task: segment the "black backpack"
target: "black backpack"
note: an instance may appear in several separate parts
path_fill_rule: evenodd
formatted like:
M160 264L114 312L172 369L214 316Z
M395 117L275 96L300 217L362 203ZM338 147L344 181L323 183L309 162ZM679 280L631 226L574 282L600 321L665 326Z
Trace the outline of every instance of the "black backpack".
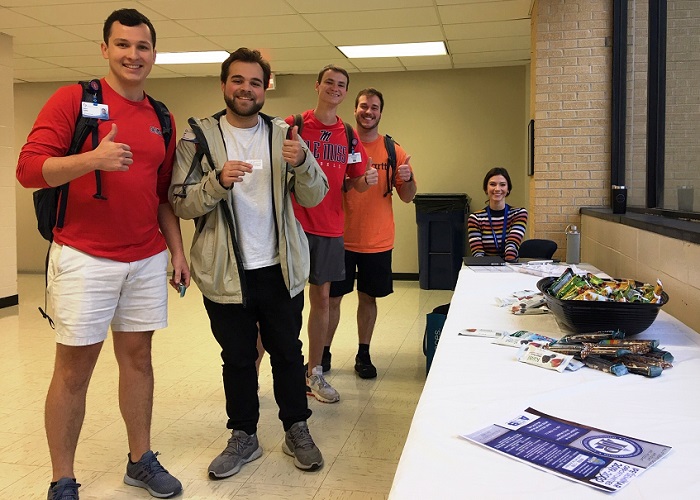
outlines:
M63 228L69 188L69 182L59 186L39 189L33 193L33 197L38 229L43 238L50 242L53 240L53 227ZM98 145L98 119L84 117L81 112L77 120L71 144L66 156L77 154L90 134L92 135L92 148L95 149ZM169 111L165 105L147 95L149 100L157 115L160 123L166 151L172 135L172 125ZM99 79L79 82L83 89L82 102L102 103L102 91ZM96 193L93 195L96 199L107 200L102 194L101 171L95 170Z

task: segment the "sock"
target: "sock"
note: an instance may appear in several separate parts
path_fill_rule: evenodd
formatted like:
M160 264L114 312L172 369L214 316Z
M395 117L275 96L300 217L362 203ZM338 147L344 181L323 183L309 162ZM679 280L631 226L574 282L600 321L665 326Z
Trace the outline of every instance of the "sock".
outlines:
M363 354L369 354L369 349L370 345L368 344L364 344L360 343L359 345L358 343L358 355Z
M330 354L330 346L324 346L323 356L328 355Z

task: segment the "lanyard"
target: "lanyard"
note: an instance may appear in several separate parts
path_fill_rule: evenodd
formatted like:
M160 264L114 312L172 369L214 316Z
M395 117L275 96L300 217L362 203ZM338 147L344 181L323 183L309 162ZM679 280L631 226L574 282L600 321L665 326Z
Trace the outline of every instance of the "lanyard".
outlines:
M507 224L509 207L506 203L505 207L503 219L503 229L502 234L501 245L500 246L493 227L490 205L486 207L489 223L492 233L494 243L496 247L497 252L501 255L505 253L506 238L507 228ZM502 245L503 251L500 250Z

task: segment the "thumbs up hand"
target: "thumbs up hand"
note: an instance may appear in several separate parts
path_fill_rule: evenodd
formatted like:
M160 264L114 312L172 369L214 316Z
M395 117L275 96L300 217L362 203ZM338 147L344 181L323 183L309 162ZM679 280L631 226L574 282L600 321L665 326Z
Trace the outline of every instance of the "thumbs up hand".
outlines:
M301 165L305 159L305 152L299 140L298 132L298 128L296 125L290 128L291 131L290 138L284 140L282 150L283 159L289 164L295 167Z
M410 164L411 155L408 155L404 163L398 166L397 171L397 176L404 182L408 182L412 179L412 174Z
M117 142L115 140L118 131L116 123L112 123L112 127L110 131L101 141L93 152L94 160L94 170L113 171L127 171L133 162L133 154L129 145Z
M364 175L365 181L367 185L372 186L378 184L378 173L377 169L372 166L372 157L368 158L367 167Z

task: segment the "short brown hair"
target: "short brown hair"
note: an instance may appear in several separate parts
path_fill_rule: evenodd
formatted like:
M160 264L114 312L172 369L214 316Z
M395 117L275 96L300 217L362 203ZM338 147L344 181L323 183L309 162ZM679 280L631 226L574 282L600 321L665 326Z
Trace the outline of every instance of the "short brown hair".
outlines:
M362 96L376 96L380 101L380 112L383 112L384 102L383 94L375 88L369 87L371 88L366 88L361 90L357 95L355 101L355 108L356 110L359 103L359 98Z
M114 22L118 22L122 25L132 27L144 24L149 28L151 35L153 48L155 48L156 42L156 33L152 24L148 18L135 9L124 8L112 12L105 21L103 27L103 39L106 45L107 44L111 33L111 29Z
M221 73L220 78L222 83L225 83L228 77L229 68L232 63L236 61L240 61L248 63L256 63L260 65L263 71L264 79L263 83L265 91L268 88L271 74L271 67L268 61L266 61L258 50L252 50L245 47L239 47L236 51L232 52L226 60L221 64Z
M321 69L316 80L319 85L322 81L324 74L328 71L332 71L340 73L345 76L347 80L346 89L349 88L350 78L348 72L344 68L330 64Z

